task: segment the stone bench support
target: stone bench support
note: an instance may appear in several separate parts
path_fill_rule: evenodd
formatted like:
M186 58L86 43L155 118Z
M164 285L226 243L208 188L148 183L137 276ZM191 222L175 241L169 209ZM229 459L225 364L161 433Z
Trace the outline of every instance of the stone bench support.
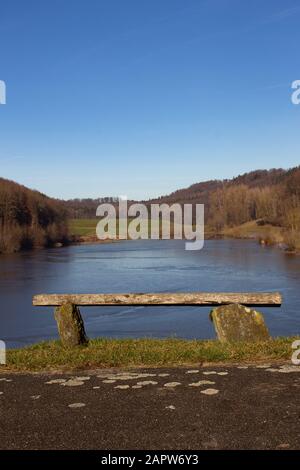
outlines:
M57 322L59 334L63 345L71 347L88 343L83 321L78 306L114 306L118 305L145 306L215 306L210 315L214 324L218 339L222 341L259 341L267 339L269 335L262 314L248 307L255 306L279 307L282 301L281 294L277 292L239 293L220 293L193 292L189 293L134 293L112 294L41 294L33 297L33 306L55 306L55 318Z

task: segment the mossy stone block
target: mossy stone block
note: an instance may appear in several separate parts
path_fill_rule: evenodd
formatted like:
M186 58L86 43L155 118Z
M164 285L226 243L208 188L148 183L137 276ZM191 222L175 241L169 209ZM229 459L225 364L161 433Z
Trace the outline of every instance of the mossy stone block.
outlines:
M259 312L248 307L238 304L232 304L230 305L225 305L214 308L210 313L210 317L214 324L218 339L222 342L255 342L264 341L270 339L269 333L264 321L263 315Z
M87 344L88 340L85 332L84 323L79 309L77 306L70 303L67 303L55 308L55 318L57 322L59 334L63 345L67 347L72 347L84 344Z

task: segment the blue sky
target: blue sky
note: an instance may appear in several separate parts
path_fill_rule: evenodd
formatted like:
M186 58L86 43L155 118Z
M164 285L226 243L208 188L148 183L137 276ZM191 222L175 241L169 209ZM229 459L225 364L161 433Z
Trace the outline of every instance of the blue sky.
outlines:
M94 197L124 194L131 198L145 198L167 193L199 181L216 178L228 178L256 168L289 167L299 164L300 107L291 103L291 83L300 78L300 0L290 0L119 0L11 0L7 2L0 0L0 79L7 83L7 105L0 105L0 175L56 197Z

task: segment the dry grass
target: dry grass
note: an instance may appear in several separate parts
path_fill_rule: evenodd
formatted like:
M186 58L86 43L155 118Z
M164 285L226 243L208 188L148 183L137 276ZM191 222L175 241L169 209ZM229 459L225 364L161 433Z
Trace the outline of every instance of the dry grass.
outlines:
M282 228L277 226L273 226L269 224L263 225L258 225L255 221L247 222L239 226L230 228L225 228L221 233L226 237L253 239L264 240L268 244L274 244L281 243L285 240L283 240Z
M144 366L174 366L192 364L197 364L205 362L232 362L236 363L262 361L290 360L292 352L291 344L296 338L276 338L262 343L223 343L213 340L149 339L107 339L101 338L90 341L89 345L70 349L64 348L59 341L44 342L23 349L9 350L7 354L7 366L0 366L0 370L28 371L68 369Z
M286 245L287 249L287 251L292 252L300 252L300 232L296 230L289 230L291 231L286 231L284 234L284 241Z

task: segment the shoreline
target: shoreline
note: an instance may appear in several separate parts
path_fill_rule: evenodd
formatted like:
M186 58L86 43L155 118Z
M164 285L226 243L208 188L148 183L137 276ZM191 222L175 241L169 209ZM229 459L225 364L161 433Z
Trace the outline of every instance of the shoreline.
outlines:
M205 237L205 241L212 240L245 240L256 241L259 246L264 247L275 247L280 250L283 254L290 255L300 255L300 250L295 249L293 250L288 249L287 245L282 241L270 241L267 237L263 238L259 235L255 236L251 234L235 234L234 231L239 229L239 227L235 227L233 228L214 233L208 233ZM59 242L47 247L43 246L36 246L29 249L23 249L11 252L0 252L0 255L14 254L34 251L39 250L58 248L65 248L69 246L84 245L90 245L118 243L124 241L130 241L130 239L124 240L120 240L119 238L102 240L93 235L81 236L75 235L71 235L69 241L66 243ZM185 241L185 238L181 239ZM160 238L159 240L164 240Z
M264 240L259 237L245 236L239 236L229 235L225 233L219 233L215 234L205 237L205 241L212 240L245 240L256 241L260 247L275 247L285 254L290 255L300 255L300 250L289 250L286 245L282 242L274 242L272 243ZM99 244L116 243L121 242L127 240L114 239L100 240L95 237L82 237L82 239L70 243L70 245L90 245ZM185 240L184 238L181 240ZM126 241L130 241L129 239Z

